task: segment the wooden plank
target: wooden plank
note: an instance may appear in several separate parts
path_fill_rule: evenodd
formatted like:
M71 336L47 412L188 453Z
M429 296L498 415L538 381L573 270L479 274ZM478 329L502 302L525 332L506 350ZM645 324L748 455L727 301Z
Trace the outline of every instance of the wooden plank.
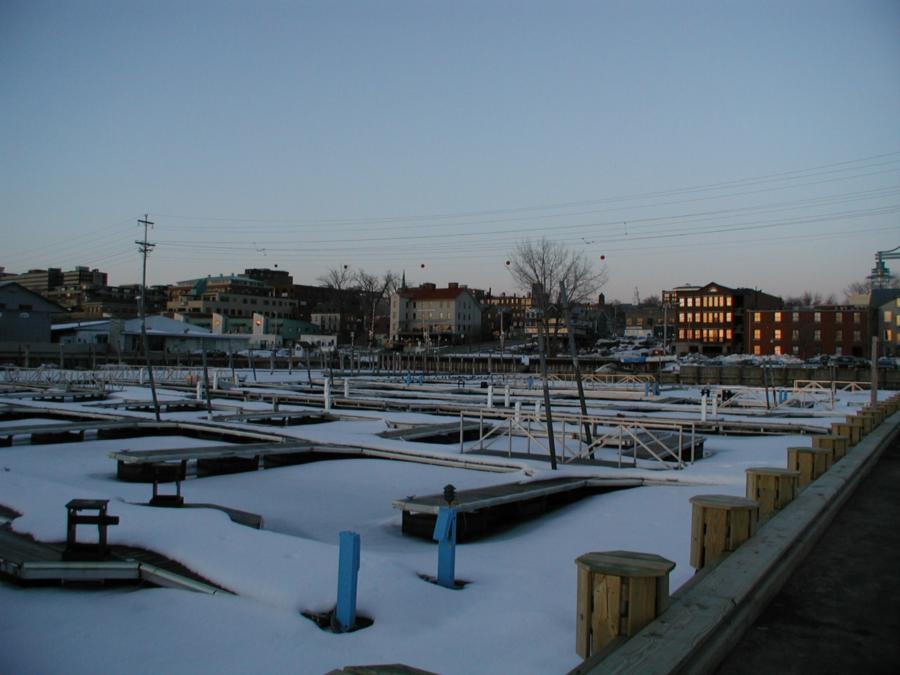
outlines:
M592 572L584 565L577 565L576 626L576 653L583 659L590 655L590 640L593 603Z
M600 574L593 574L593 607L591 625L592 630L591 653L599 651L603 646L617 637L622 632L620 623L623 586L623 579L615 576Z

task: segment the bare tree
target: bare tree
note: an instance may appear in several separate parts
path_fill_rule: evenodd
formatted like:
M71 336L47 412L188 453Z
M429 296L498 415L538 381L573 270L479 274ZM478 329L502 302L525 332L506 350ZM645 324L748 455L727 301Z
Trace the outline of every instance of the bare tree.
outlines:
M555 315L558 326L561 313L567 322L576 375L578 381L583 415L586 411L575 349L571 310L574 305L589 298L603 282L603 274L596 272L588 259L582 254L574 252L562 244L543 238L537 241L527 240L519 242L511 255L508 265L515 282L524 291L531 294L534 316L538 329L540 360L551 469L557 468L551 404L549 394L546 354L549 322L551 315Z
M333 267L328 269L325 274L318 277L317 280L323 286L332 290L331 297L331 301L334 308L338 314L338 340L345 332L346 315L345 317L346 299L346 293L353 287L354 275L346 264L339 267Z
M854 295L869 294L872 288L872 283L870 280L851 282L843 291L845 297L845 301L849 301L850 297ZM900 288L900 277L892 276L888 279L886 287L894 289Z
M366 327L369 347L373 345L376 316L378 305L393 293L399 283L399 278L397 274L388 270L380 277L360 269L354 276L355 285L363 293L367 306Z
M806 290L798 296L790 296L785 299L785 306L790 307L809 307L825 305L832 305L837 304L837 300L834 294L823 295L823 293Z

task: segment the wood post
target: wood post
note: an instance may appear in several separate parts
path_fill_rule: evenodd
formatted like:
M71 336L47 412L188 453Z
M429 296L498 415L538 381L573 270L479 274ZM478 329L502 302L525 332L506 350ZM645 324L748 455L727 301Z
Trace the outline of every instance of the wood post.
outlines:
M848 437L832 434L828 435L816 436L812 438L812 447L824 449L832 451L833 458L833 462L837 462L845 456L849 448L849 441Z
M618 637L634 635L666 609L669 601L669 574L676 564L657 555L626 551L589 552L576 559L578 574L577 601L576 653L584 660Z
M846 422L842 423L832 423L832 433L836 435L847 437L849 446L853 446L860 442L861 436L861 427Z
M830 449L805 447L788 447L787 452L787 465L790 470L799 471L799 487L801 491L819 477L831 466L833 459L833 453Z
M763 522L791 502L799 491L799 472L787 469L764 467L746 468L746 497L759 503L759 522Z
M873 427L873 419L866 415L856 414L858 415L846 417L847 422L853 425L860 427L860 438L864 437L872 431Z
M690 564L698 571L717 560L727 553L735 550L755 533L758 521L759 507L758 503L750 499L725 495L696 495L689 500L693 504Z

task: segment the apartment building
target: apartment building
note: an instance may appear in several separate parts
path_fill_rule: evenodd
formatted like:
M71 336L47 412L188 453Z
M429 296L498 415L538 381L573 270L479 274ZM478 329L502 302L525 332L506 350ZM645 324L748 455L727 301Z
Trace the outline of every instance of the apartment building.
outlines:
M780 309L784 303L781 298L754 289L732 288L713 282L701 287L683 287L666 295L666 299L676 305L676 334L675 345L676 353L698 352L707 355L721 355L746 352L745 329L747 312L768 309Z
M757 355L792 355L805 360L820 354L868 357L871 350L872 325L869 312L862 306L824 306L808 308L791 308L772 310L756 309L748 313L745 353Z
M169 288L168 311L184 315L211 315L216 313L227 317L244 318L251 318L255 312L273 318L291 318L295 316L297 304L296 299L285 297L275 297L271 286L261 281L238 275L222 275L182 281Z
M440 342L445 343L472 341L482 339L482 308L475 296L467 288L456 283L450 283L447 288L438 288L432 283L426 283L417 288L403 288L391 297L391 341L412 342L419 340L432 343Z

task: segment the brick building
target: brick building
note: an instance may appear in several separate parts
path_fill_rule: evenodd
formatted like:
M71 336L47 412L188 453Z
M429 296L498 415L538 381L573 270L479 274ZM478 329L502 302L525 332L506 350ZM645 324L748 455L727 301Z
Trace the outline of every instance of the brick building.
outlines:
M820 354L868 357L871 350L872 324L870 320L870 314L864 306L824 306L820 307L749 311L748 315L745 352L756 355L792 355L805 360Z
M665 299L676 305L676 328L675 345L676 353L698 352L707 355L721 355L735 353L745 353L747 343L745 339L747 312L768 309L780 309L784 303L781 298L754 289L740 288L730 288L714 282L701 287L683 287L667 294Z

